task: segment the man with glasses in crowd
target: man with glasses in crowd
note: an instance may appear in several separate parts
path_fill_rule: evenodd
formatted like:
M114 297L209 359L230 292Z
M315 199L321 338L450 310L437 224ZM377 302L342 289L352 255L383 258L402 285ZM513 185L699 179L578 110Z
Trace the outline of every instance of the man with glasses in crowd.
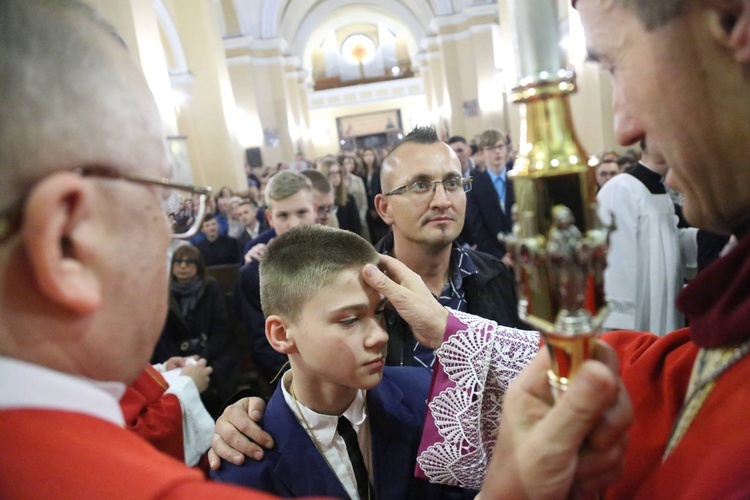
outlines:
M381 253L395 257L418 274L441 304L462 311L466 311L511 327L520 327L513 277L507 267L497 259L484 253L462 248L455 241L463 229L468 192L472 190L472 178L463 176L461 164L451 147L439 140L434 128L418 127L405 137L384 159L381 171L382 193L376 197L375 204L380 216L392 229L377 248ZM386 327L390 336L386 362L390 365L421 365L431 368L434 361L433 351L419 344L413 336L407 323L391 310L386 312Z
M504 260L509 266L511 262L506 256L505 245L498 240L498 235L511 233L512 227L511 211L515 200L512 185L507 176L507 172L512 166L512 158L510 158L510 140L507 134L497 129L489 129L480 134L479 147L483 149L486 167L484 171L474 173L474 183L472 191L468 196L467 207L467 221L477 250L488 253Z

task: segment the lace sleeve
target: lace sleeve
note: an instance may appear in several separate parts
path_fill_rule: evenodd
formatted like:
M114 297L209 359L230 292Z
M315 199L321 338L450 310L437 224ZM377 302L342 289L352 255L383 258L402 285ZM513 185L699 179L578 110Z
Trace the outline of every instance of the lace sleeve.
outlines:
M451 309L444 342L436 352L437 361L429 396L426 420L417 460L416 475L432 482L480 490L491 457L502 412L502 400L510 382L537 353L539 346L539 336L537 332L519 330L498 325L491 321Z

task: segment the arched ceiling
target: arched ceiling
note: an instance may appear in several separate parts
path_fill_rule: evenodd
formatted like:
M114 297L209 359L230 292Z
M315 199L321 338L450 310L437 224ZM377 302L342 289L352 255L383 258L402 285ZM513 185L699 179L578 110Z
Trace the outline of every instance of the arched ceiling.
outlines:
M348 24L363 22L384 24L390 31L407 39L412 55L416 55L418 45L424 38L433 34L432 27L436 18L460 14L468 7L493 4L498 0L232 0L241 34L259 40L282 38L287 44L289 55L296 56L307 64L309 54L313 47L319 46L328 33Z

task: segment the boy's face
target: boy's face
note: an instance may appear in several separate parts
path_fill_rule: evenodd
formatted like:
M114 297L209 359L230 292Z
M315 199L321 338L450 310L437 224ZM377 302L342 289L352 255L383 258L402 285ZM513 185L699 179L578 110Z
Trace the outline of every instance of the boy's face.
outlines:
M270 225L275 229L277 236L280 236L293 227L304 225L313 224L316 219L316 206L313 200L312 194L307 190L300 190L295 194L287 198L280 200L274 200L271 207L266 213Z
M294 341L296 353L292 354L299 369L304 372L308 386L314 385L322 392L330 394L350 389L371 389L381 381L385 359L388 337L382 325L384 298L364 282L358 270L351 269L341 272L334 282L307 301L297 321L288 327L287 336Z

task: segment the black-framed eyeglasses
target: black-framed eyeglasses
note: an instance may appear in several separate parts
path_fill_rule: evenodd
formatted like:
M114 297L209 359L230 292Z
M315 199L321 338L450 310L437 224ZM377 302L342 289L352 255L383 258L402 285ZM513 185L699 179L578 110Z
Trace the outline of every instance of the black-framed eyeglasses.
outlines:
M414 195L422 195L431 194L435 192L437 185L441 184L446 192L451 194L461 192L467 193L471 190L473 177L452 177L442 180L418 180L410 184L399 187L389 192L384 194L384 196L390 196L400 194L410 193Z
M190 223L176 230L173 229L173 238L189 238L198 232L205 212L205 205L206 197L210 195L212 188L208 187L197 186L175 182L169 179L157 177L135 172L121 171L112 167L102 166L88 166L84 167L78 167L68 170L84 177L96 177L114 180L123 180L144 185L156 186L164 190L162 196L165 215L176 212L181 203L194 195L198 196L197 204L198 212ZM0 214L0 243L4 242L20 228L23 216L23 210L28 195L25 195L19 202ZM60 172L59 171L51 172L49 175ZM172 211L173 207L178 208Z

